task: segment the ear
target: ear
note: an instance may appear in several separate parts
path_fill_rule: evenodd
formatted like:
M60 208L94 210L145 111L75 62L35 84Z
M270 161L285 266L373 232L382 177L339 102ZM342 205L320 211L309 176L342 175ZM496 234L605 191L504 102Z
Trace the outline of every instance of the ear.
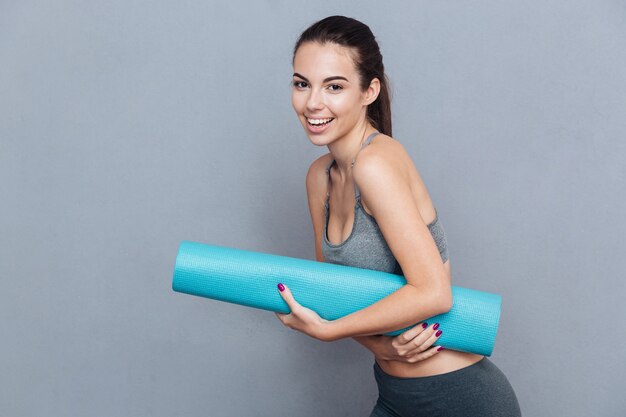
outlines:
M367 90L363 94L363 104L368 105L374 102L377 98L380 92L380 80L376 77L372 79Z

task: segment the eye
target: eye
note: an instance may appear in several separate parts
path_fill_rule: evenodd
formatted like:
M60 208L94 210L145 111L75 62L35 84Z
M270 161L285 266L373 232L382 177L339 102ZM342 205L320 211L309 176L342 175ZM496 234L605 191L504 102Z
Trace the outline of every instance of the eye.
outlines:
M329 86L329 89L332 91L339 91L343 89L344 88L340 85L336 84L333 84ZM338 88L333 88L333 87L337 87Z
M293 86L299 89L302 88L306 88L306 82L302 81L294 81L293 84Z

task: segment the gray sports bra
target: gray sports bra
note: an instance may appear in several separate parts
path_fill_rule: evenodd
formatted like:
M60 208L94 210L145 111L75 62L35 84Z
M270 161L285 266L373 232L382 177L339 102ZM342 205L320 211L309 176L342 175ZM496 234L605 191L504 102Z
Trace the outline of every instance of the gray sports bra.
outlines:
M334 158L326 169L328 177L328 185L325 203L325 222L322 240L322 254L326 262L382 271L396 274L403 275L402 269L387 244L374 217L369 214L363 209L360 199L360 192L356 183L354 184L355 194L354 220L352 230L347 239L338 244L334 244L329 241L327 231L328 227L330 186L330 169L334 162ZM446 236L435 207L436 217L428 227L438 248L443 262L448 260L448 252ZM361 148L366 147L379 132L374 132L366 140ZM354 165L356 155L351 164Z

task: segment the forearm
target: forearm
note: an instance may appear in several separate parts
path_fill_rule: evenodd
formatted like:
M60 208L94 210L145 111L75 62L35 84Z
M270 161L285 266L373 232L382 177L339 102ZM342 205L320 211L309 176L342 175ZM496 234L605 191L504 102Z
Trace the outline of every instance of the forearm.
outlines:
M451 304L451 295L450 288L428 289L420 289L412 285L407 284L386 297L367 307L336 320L328 322L327 335L328 340L336 340L348 337L378 335L407 327L434 316L448 311ZM362 340L357 340L360 344Z
M374 335L370 336L353 336L352 339L356 341L362 345L367 349L373 353L376 359L383 360L390 360L393 358L386 354L385 344L385 340L383 338L391 339L391 337L382 335Z
M380 335L374 335L370 336L354 336L352 337L355 341L359 343L369 350L376 354L376 348L382 336Z

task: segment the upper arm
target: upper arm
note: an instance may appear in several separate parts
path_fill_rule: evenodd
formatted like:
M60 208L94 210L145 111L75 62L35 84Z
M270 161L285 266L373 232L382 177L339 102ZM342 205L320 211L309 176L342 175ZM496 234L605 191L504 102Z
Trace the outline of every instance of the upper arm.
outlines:
M308 203L314 234L316 260L324 263L321 247L321 242L325 219L324 214L324 208L327 185L326 167L330 160L327 153L313 161L306 175L306 186Z
M354 178L388 245L401 267L408 284L421 288L425 288L451 300L450 284L438 250L430 231L421 216L412 194L408 177L398 163L394 163L388 154L362 152L353 172Z

